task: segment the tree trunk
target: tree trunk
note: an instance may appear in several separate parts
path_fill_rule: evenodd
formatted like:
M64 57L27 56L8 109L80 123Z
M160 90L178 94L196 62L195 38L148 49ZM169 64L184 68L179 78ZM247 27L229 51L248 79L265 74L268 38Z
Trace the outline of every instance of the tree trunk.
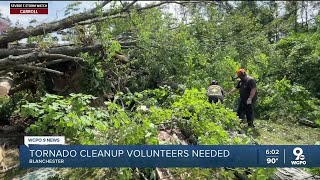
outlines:
M308 31L308 5L309 7L308 1L305 1L305 21L306 31Z
M289 180L287 179L294 180L319 180L320 178L319 176L316 176L306 172L300 169L296 168L278 168L278 170L274 175L273 180Z
M294 31L297 32L298 30L297 14L298 12L298 2L292 1L292 3L294 10L293 14L294 18Z
M9 77L0 77L0 97L8 96L9 94L9 92L13 85L13 80Z

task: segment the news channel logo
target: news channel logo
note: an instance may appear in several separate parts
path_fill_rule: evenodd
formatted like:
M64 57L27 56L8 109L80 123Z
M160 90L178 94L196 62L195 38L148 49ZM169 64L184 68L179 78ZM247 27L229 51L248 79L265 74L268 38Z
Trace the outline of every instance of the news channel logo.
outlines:
M292 163L290 164L295 165L306 165L307 163L305 156L303 153L304 153L303 149L299 147L297 147L293 149L293 152L292 150L294 157L295 155L295 160L290 162Z

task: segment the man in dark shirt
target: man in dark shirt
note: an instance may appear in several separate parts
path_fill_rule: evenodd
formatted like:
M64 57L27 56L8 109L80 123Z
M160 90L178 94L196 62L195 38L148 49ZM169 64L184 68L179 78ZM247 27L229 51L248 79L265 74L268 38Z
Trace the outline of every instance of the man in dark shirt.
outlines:
M253 120L254 122L253 109L254 103L256 102L257 98L256 82L255 81L251 76L247 75L245 70L243 69L239 69L236 73L237 73L237 75L241 80L234 89L231 90L230 93L234 93L235 91L239 90L240 94L240 101L238 107L237 114L240 118L242 113L246 114L248 126L253 128L254 127Z

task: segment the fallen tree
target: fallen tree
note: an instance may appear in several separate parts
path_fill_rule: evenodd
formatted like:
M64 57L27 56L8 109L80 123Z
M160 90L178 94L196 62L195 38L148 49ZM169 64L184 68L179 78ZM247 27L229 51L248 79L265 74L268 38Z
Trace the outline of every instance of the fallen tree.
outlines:
M37 72L40 71L54 74L62 76L65 73L48 67L54 64L58 64L63 62L72 61L78 63L85 63L84 59L77 57L81 53L89 52L107 54L104 45L96 42L92 44L72 44L62 45L56 44L43 48L36 44L27 44L11 43L26 38L34 36L45 35L52 32L59 31L81 25L93 24L98 22L107 21L111 18L125 18L130 16L130 12L133 8L137 12L157 7L170 2L166 1L145 6L146 7L133 7L137 1L124 4L121 8L111 9L105 11L102 8L112 1L104 1L98 6L87 12L73 15L57 21L42 24L35 27L21 28L14 27L0 36L0 96L6 96L24 88L12 87L16 84L23 84L23 82L19 82L15 83L15 76L11 77L5 77L9 73L15 75L16 71L23 72L33 71ZM136 48L136 40L132 38L126 41L122 41L121 39L110 39L110 41L114 40L118 41L121 46L121 49ZM128 58L124 55L120 53L113 54L113 56L123 62L128 62ZM95 12L100 10L104 12L100 16L99 14ZM11 88L15 90L10 92Z
M320 176L314 175L311 174L307 172L302 170L303 169L293 168L280 168L276 169L278 170L274 175L273 180L288 180L286 179L295 180L316 180L320 179Z
M14 84L22 84L23 82L16 82L16 78L15 74L18 72L45 72L63 76L64 72L48 67L51 65L69 61L84 63L86 61L78 57L80 53L89 52L99 56L109 55L107 44L112 44L112 41L117 41L120 45L122 50L124 49L139 48L136 37L132 37L132 32L124 32L124 34L131 34L124 38L122 37L110 37L110 43L106 42L102 43L98 40L90 39L86 41L80 37L82 32L85 35L87 26L96 25L97 33L93 36L99 36L101 22L108 22L109 20L122 18L125 19L130 19L132 11L140 14L149 9L156 8L169 3L175 3L181 6L190 3L197 3L192 1L185 2L173 1L164 1L157 3L153 3L142 7L136 4L137 1L128 2L124 3L120 2L123 6L105 9L103 8L112 1L103 1L100 5L86 12L77 14L52 22L44 23L34 27L31 26L27 28L16 27L10 28L0 36L0 78L9 73L13 74L12 82L8 80L0 85L1 92L0 96L5 96L18 91L10 92L12 88L16 90L20 88L13 88ZM43 46L43 44L20 44L16 42L26 38L35 37L43 38L50 33L57 32L63 32L63 30L71 30L78 32L80 43L75 43L63 45L55 44L47 44ZM120 62L125 63L129 62L129 59L126 55L119 52L113 53L111 58L119 59ZM109 82L112 84L117 84L121 78L116 77L116 82ZM83 31L77 31L80 26ZM90 33L86 38L92 38Z
M0 45L4 46L8 43L26 38L33 36L43 35L45 33L49 33L65 29L70 28L79 24L81 25L90 24L106 20L109 18L121 18L129 16L121 14L124 13L128 14L132 8L132 6L138 1L136 0L119 9L114 10L110 10L102 13L101 17L96 11L108 4L108 3L112 1L105 1L99 6L87 12L73 15L58 21L47 23L42 24L38 26L24 29L25 28L15 28L6 33L0 37ZM161 1L163 2L152 4L147 6L133 9L139 12L149 9L154 8L168 3L172 3L175 1Z
M71 56L76 56L81 52L85 52L98 51L103 50L103 45L98 43L96 44L85 46L78 46L74 44L60 45L53 46L46 50L43 51L50 54L63 54ZM15 56L24 55L36 50L37 50L41 51L35 47L31 48L27 48L26 45L22 44L19 47L10 49L0 49L0 58L4 58L10 56L10 55ZM136 41L121 42L120 40L119 44L120 44L122 49L132 48L136 45Z

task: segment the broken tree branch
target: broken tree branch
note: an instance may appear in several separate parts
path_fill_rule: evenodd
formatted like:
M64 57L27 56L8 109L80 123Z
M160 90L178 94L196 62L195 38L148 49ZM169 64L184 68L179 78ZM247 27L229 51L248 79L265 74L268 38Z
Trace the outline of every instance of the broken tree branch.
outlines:
M36 92L36 84L30 80L29 80L22 82L23 83L17 85L11 89L8 95L12 95L17 92L28 89L32 90L30 91L35 94Z
M20 63L18 64L29 62L36 61L38 58L38 53L32 52L33 53L23 54L25 55L13 56L11 55L5 58L1 59L0 60L0 69L3 70L7 69L7 67L14 65L18 62L20 61Z
M100 17L92 19L91 19L77 23L79 25L86 25L99 22L104 21L109 19L124 18L128 17L129 13L129 12L126 14L119 14L112 16ZM154 4L144 7L136 9L137 12L139 13L144 10L157 7L167 3L173 3L171 2L162 2L160 3ZM180 2L179 4L181 4Z
M86 25L98 22L104 21L109 19L124 18L128 16L125 14L118 14L120 15L110 16L102 17L91 19L77 23L79 25Z
M32 70L43 71L56 74L61 75L65 74L61 72L56 70L46 68L42 67L31 66L27 65L18 65L14 67L17 68L18 68L26 70Z
M69 56L62 54L54 54L44 53L40 53L39 56L41 58L57 59L68 59L74 61L85 61L85 60L79 57L75 57Z
M18 65L25 64L32 62L34 62L42 59L46 59L47 61L59 59L68 59L74 61L78 61L83 62L85 61L81 58L77 57L73 57L62 54L51 54L44 52L31 52L31 53L15 56L9 55L11 56L1 59L0 60L0 71L3 70L5 70L11 67L14 67Z
M48 66L54 64L65 62L70 61L70 59L59 59L55 60L43 63L37 64L37 66L45 66L43 67Z
M61 46L51 47L47 50L44 52L51 54L63 54L71 56L75 56L79 54L81 52L87 52L101 50L103 49L103 46L100 44L94 44L96 45L84 46L76 46L72 45L68 46ZM34 48L28 48L26 49L0 49L0 58L4 58L9 56L11 55L16 56L26 54L31 52L34 51ZM136 41L131 41L127 42L119 42L123 50L124 49L125 49L135 45L136 43Z

